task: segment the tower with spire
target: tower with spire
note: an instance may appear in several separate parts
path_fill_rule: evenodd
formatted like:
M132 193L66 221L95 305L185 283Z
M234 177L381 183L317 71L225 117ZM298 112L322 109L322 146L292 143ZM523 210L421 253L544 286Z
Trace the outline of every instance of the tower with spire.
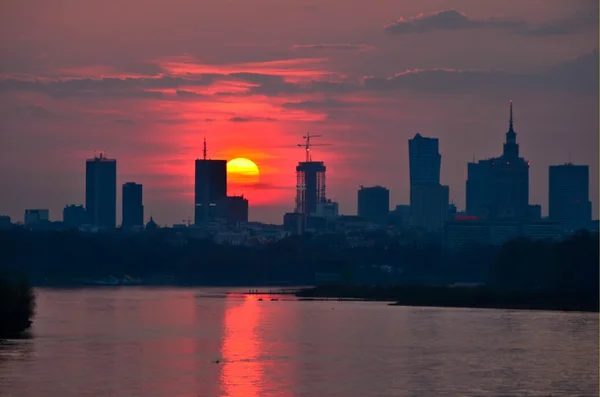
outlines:
M216 160L208 159L206 139L204 139L203 146L203 159L195 159L195 179L194 220L196 225L216 219L220 211L220 207L227 196L227 160Z
M468 178L466 186L467 194L467 212L472 215L492 220L522 220L527 216L529 207L529 163L523 158L519 156L519 149L514 128L513 109L512 99L509 103L509 127L501 156L468 164Z
M506 141L504 144L504 148L503 157L510 161L511 159L515 160L519 158L519 145L517 142L517 134L515 131L513 121L513 104L510 100L510 114L508 124L508 131L506 134Z

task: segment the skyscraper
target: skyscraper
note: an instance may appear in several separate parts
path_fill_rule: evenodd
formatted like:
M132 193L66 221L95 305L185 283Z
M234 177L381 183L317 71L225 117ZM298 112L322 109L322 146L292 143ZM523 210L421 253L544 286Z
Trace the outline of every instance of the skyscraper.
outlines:
M206 139L204 142L204 158L195 160L195 211L194 218L196 224L216 219L221 212L217 207L226 201L227 193L227 160L211 160L207 159L206 148Z
M318 202L326 202L326 181L325 176L326 172L326 168L323 162L317 162L309 161L307 162L300 162L296 168L297 184L296 207L295 212L306 215L315 214Z
M383 186L364 187L362 185L358 191L358 208L357 215L367 219L378 225L386 225L388 220L390 200L389 197L389 190Z
M527 218L529 211L529 163L523 158L519 156L519 146L516 140L516 133L513 126L513 110L511 101L510 106L509 129L507 133L503 153L500 157L483 160L468 164L468 178L466 186L467 206L467 212L472 215L493 220L507 219L520 220Z
M101 228L114 229L116 225L116 160L107 158L102 154L86 161L86 211L88 218L88 223Z
M441 162L441 156L439 152L439 139L424 137L417 133L414 138L409 140L410 198L412 225L430 231L441 231L444 227L447 218L449 199L449 187L440 184Z
M132 182L128 182L122 185L122 222L121 227L124 229L130 229L134 227L142 227L144 224L143 190L143 185Z
M579 229L586 228L591 224L591 203L589 199L589 167L586 165L576 165L570 163L562 165L554 165L549 167L549 218L553 221L558 222L565 231L575 231Z
M410 184L440 184L441 160L441 156L439 152L439 139L424 137L417 133L414 138L409 140L409 160Z

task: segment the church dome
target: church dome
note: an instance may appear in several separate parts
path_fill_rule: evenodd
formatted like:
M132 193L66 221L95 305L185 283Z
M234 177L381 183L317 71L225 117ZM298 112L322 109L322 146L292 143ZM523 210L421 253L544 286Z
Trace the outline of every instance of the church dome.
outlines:
M155 230L159 227L158 226L154 220L153 221L153 217L152 216L147 224L146 223L145 229L148 230Z

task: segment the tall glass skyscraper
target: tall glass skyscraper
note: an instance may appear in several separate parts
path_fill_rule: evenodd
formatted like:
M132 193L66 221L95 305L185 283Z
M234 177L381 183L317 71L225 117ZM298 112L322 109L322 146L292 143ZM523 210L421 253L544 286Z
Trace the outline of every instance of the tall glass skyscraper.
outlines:
M114 229L116 225L116 160L106 158L102 153L100 155L86 161L86 210L88 223L97 227L107 229Z
M133 182L129 182L122 185L122 222L121 227L125 229L130 229L134 227L140 227L144 225L143 189L142 185Z

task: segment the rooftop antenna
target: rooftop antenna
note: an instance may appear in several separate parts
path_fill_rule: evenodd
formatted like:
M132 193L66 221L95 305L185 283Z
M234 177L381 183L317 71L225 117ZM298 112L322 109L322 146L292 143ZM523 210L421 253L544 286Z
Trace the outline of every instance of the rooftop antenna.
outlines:
M512 131L513 127L513 102L514 101L510 100L510 114L509 123L509 127Z
M203 147L203 159L206 160L207 158L207 149L206 138L204 138Z

